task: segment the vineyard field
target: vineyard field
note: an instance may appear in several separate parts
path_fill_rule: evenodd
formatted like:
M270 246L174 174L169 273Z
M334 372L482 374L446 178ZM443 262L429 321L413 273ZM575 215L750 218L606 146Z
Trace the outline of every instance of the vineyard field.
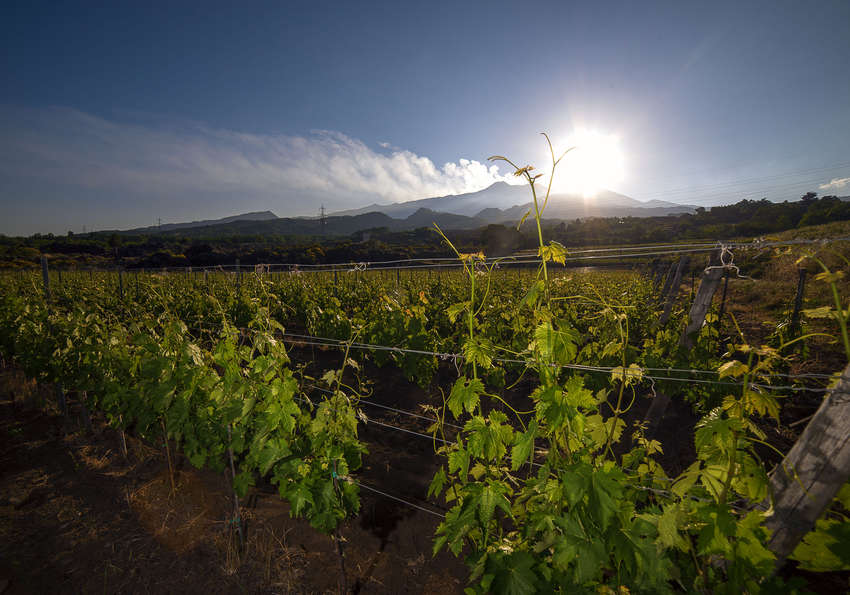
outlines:
M272 575L289 577L286 589L394 592L407 583L415 589L507 593L562 592L826 592L847 584L850 498L846 475L794 551L778 551L771 541L772 474L834 389L850 358L847 243L756 242L731 248L709 245L657 247L607 268L566 268L564 247L541 241L540 251L521 263L460 252L452 266L405 262L281 269L267 267L165 270L53 270L0 272L0 347L7 379L39 389L42 412L50 406L61 421L66 444L74 435L115 468L131 469L152 480L133 498L148 499L148 510L172 504L218 517L230 545L207 555L227 557L228 586L274 591ZM292 533L308 552L273 565L258 563L259 541L274 528ZM3 422L15 468L21 467L20 409L10 388ZM155 460L165 472L157 480L119 454L125 444ZM713 271L715 283L692 333L694 317ZM166 563L152 544L147 551L160 567ZM325 565L325 575L311 584L310 571ZM10 524L20 506L9 505ZM378 560L383 551L396 562Z

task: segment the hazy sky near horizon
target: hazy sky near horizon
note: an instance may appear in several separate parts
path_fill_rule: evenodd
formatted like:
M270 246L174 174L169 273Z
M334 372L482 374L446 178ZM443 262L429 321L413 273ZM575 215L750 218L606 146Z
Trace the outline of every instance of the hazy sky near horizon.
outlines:
M546 131L564 149L578 129L619 138L624 170L610 189L640 200L656 199L699 205L723 204L744 198L795 199L806 191L850 196L850 1L719 2L329 2L303 2L7 2L0 28L0 233L12 235L132 227L270 209L280 216L316 214L321 203L331 210L478 190L511 173L486 161L494 152L544 167L547 147L537 132Z

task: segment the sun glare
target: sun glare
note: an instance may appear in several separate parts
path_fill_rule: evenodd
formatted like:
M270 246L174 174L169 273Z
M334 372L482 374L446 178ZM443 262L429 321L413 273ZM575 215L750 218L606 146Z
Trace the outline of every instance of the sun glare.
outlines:
M576 147L567 154L558 166L553 184L553 192L560 193L579 194L587 198L593 198L601 189L608 189L622 181L624 170L624 160L618 136L611 134L605 134L595 131L580 129L568 137L565 147Z

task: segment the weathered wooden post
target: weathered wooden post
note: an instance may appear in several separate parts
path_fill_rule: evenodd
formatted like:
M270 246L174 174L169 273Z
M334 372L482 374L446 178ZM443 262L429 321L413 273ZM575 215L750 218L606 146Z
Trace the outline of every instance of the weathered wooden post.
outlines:
M669 266L661 292L659 296L659 301L663 302L672 285L674 275L675 275L676 266L676 262L672 261Z
M781 566L805 535L814 528L815 522L823 513L850 475L850 364L843 371L837 384L831 389L800 437L772 475L770 485L774 500L773 505L774 513L765 522L772 533L767 546L777 555L777 566Z
M680 259L673 277L669 292L666 298L666 303L658 324L662 326L667 323L671 315L673 305L679 292L682 276L690 258L686 255Z
M688 348L693 347L694 342L694 338L701 328L707 313L711 305L713 297L719 287L720 281L724 275L725 267L719 266L709 266L704 273L698 290L689 313L689 319L688 324L679 341L679 345Z
M727 292L729 276L727 271L724 275L724 281L722 293L721 298L721 302L718 315L718 332L722 321L723 316L725 312L725 308Z
M664 270L660 263L656 263L654 275L653 280L653 287L658 288L660 284L664 274Z

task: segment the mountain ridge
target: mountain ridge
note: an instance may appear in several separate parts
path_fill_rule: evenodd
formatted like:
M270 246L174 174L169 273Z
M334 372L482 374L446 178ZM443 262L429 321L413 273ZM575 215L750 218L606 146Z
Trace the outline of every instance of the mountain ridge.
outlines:
M213 220L205 220L133 229L119 232L125 234L237 235L275 234L280 235L347 235L371 229L382 228L398 231L429 227L436 222L443 230L474 229L490 224L505 224L516 225L532 207L527 187L497 182L483 190L455 195L433 197L386 205L375 204L364 207L331 213L323 217L278 217L270 211L246 213ZM547 221L571 220L592 217L647 217L695 212L696 207L656 200L643 203L632 198L609 190L602 190L593 199L567 194L551 194L543 214Z

